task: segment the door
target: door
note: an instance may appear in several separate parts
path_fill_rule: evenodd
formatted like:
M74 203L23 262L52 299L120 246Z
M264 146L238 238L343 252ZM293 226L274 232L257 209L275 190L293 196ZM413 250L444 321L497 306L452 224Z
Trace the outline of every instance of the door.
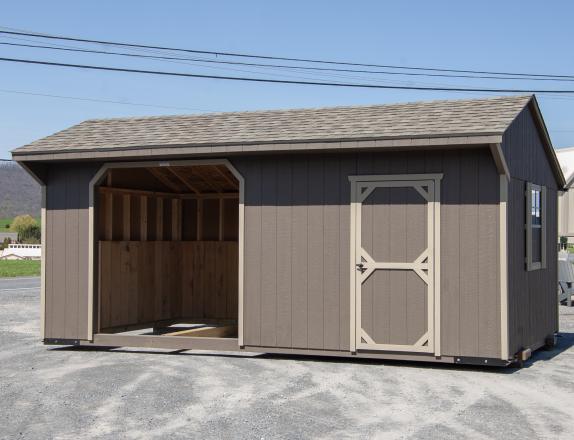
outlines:
M439 305L438 296L439 220L439 188L441 175L401 175L397 176L355 176L351 178L352 192L352 281L354 289L351 308L355 315L353 334L356 349L410 352L422 352L438 354Z

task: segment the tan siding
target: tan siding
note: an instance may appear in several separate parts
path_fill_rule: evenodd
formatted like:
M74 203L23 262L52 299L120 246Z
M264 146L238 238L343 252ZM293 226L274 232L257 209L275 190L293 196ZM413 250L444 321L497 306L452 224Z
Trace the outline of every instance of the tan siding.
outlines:
M292 251L291 247L292 237L292 193L291 162L289 158L277 162L277 169L276 234L277 249L276 254L277 274L276 297L277 336L276 341L278 346L290 347L292 340L292 303L291 291L292 275Z
M88 271L88 183L98 168L98 164L76 164L72 165L52 165L49 170L47 186L46 241L46 338L86 339L87 335Z
M246 180L246 235L245 278L246 332L251 338L246 345L263 345L256 342L263 325L262 297L272 292L276 308L275 329L270 329L270 320L266 321L266 333L277 335L277 348L313 348L327 350L347 350L349 346L349 275L350 257L349 202L350 192L349 175L443 172L442 238L442 343L444 355L460 355L463 348L466 355L498 357L500 346L498 267L498 181L488 148L479 150L449 151L444 152L343 154L322 156L300 155L282 159L275 175L260 174L277 158L263 157L236 158L231 160ZM277 215L274 224L275 235L265 231L261 217L269 207L261 198L261 188L273 188L276 180L276 195L267 194L265 198L275 204ZM398 233L393 228L405 228L404 222L394 221L381 228L377 240L387 236L391 240ZM419 328L408 329L401 323L388 326L395 339L419 332ZM417 289L416 281L400 275L396 280L374 280L380 288L393 283L411 283ZM289 209L284 209L288 193L285 167L291 167L292 189ZM393 298L405 313L416 314L417 310L410 310L406 298ZM269 261L270 247L275 249L277 259ZM259 276L270 267L276 268L263 279ZM290 305L291 327L287 326L288 305ZM376 310L384 308L384 304L375 304ZM261 234L271 237L267 243ZM338 316L337 323L330 322Z

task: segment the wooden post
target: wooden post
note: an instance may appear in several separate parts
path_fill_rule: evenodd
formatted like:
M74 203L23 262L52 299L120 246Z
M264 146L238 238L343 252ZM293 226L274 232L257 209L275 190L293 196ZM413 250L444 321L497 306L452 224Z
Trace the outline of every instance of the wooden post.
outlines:
M172 241L181 241L181 199L172 199Z
M219 202L219 241L223 241L224 239L224 199L220 197Z
M105 241L112 241L113 237L113 194L110 193L105 195L105 201L106 207L105 211L106 215L105 222Z
M148 220L147 215L147 196L141 196L140 199L140 241L147 241Z
M122 201L123 213L123 241L130 241L131 237L131 220L130 216L131 212L131 196L126 194L127 195L123 195Z
M197 241L201 241L202 240L203 232L202 220L203 214L203 202L201 198L198 198L197 201Z
M161 198L157 198L156 201L156 241L163 241L163 199Z

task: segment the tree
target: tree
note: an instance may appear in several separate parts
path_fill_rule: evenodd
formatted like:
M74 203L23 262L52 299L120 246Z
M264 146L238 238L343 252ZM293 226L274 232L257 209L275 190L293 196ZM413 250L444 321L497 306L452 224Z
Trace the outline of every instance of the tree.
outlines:
M18 241L26 243L39 243L41 238L40 228L36 221L32 216L28 215L20 215L15 217L11 225L11 230L18 233Z
M41 241L41 227L37 224L29 225L21 229L21 230L18 234L19 241L22 243L31 244L39 244Z
M37 225L36 220L32 216L25 214L27 215L22 215L16 216L13 220L11 224L11 230L20 234L21 231L33 225Z

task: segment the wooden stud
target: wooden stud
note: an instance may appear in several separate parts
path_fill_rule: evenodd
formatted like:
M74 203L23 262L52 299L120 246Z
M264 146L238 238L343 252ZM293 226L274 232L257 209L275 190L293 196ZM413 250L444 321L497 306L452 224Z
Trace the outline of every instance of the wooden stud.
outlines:
M168 188L175 193L179 193L179 188L175 187L172 182L168 179L160 172L159 172L154 168L150 167L151 168L146 168L152 175Z
M222 176L227 183L229 183L232 188L236 190L238 189L238 182L234 181L219 167L221 166L213 166L213 168L218 174Z
M172 199L171 210L172 208L172 241L181 241L181 200L177 199Z
M228 326L215 326L217 327L210 326L178 331L161 335L164 336L176 336L199 337L213 337L220 338L231 337L235 337L237 333L237 325L230 325Z
M113 237L113 194L107 194L105 198L105 212L106 216L105 221L105 241L112 241Z
M147 205L148 197L143 194L140 198L140 241L147 241L148 222L148 218L147 213L148 215Z
M203 215L203 201L200 199L198 199L197 204L197 223L196 221L197 227L197 241L201 241L203 237L203 227L202 223Z
M123 219L123 241L130 241L131 237L131 196L126 194L122 197Z
M182 194L166 192L142 190L137 189L119 188L99 187L98 191L103 194L128 194L134 196L138 196L145 195L151 197L177 198L180 199L213 199L217 198L232 199L239 199L239 193L216 193L194 194Z
M156 201L156 241L162 241L163 239L163 199L161 198L157 198Z
M196 194L200 194L200 191L195 188L184 176L182 176L180 172L175 170L173 167L169 167L165 169L167 169L180 181L191 191Z
M223 241L224 239L224 199L220 197L219 202L219 241Z

